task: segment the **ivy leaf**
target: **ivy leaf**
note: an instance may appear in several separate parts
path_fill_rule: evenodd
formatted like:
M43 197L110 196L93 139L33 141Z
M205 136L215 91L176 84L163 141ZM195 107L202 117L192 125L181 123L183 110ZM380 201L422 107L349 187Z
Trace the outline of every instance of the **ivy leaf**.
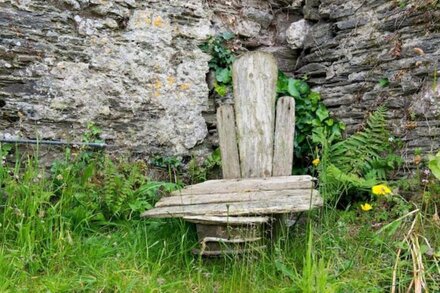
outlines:
M316 113L316 114L320 120L320 121L324 121L325 119L329 117L329 113L327 109L324 107L326 106L320 105L317 110Z
M276 92L280 94L284 94L288 93L288 78L281 72L280 71L279 76L277 81Z
M331 117L329 120L328 118L325 122L328 126L332 126L334 123L334 121Z
M228 92L228 88L227 86L223 84L219 85L220 84L215 84L214 87L214 91L219 95L222 97L224 97Z
M440 179L440 152L435 156L429 156L429 168L433 174L437 179Z
M320 94L317 92L310 92L310 93L307 98L308 98L308 101L309 99L313 107L317 107L320 99Z
M299 81L297 84L299 85L297 86L299 90L299 92L303 95L307 95L309 93L310 89L309 85L305 82L303 81Z
M216 80L219 82L226 84L230 82L232 78L232 74L230 69L228 68L224 68L216 71Z
M297 87L294 79L289 79L288 82L288 93L292 96L296 98L300 98L301 96L299 91Z

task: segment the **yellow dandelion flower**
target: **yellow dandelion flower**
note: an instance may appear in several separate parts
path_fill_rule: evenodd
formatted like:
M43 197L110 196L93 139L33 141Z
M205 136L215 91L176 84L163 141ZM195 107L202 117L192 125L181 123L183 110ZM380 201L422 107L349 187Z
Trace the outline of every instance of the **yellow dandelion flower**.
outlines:
M384 184L380 184L372 187L372 193L375 195L381 196L388 195L392 193L391 189L386 185Z
M368 203L364 203L366 204L361 204L361 206L360 206L363 212L364 211L370 211L373 207Z
M320 161L320 160L321 159L317 158L313 160L312 163L315 167L319 165Z

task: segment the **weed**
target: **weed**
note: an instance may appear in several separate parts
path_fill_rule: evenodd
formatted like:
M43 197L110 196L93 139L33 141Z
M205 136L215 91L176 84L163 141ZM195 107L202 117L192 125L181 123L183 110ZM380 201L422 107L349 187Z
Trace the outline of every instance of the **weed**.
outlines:
M213 152L206 158L202 164L198 164L196 159L194 158L189 162L188 166L190 177L191 184L202 182L207 180L210 172L217 168L221 168L221 158L220 149L218 148Z

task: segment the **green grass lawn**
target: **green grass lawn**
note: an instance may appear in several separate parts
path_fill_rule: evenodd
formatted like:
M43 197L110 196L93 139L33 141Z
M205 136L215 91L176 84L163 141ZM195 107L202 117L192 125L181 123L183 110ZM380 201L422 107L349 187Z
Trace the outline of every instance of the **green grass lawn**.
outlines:
M417 285L413 280L420 280L426 292L440 292L440 270L438 262L440 243L439 222L433 205L402 201L391 206L388 201L378 202L373 210L364 213L356 203L344 209L324 208L307 214L282 238L265 250L246 255L207 259L192 255L191 249L198 246L194 226L178 220L139 220L140 212L150 207L157 200L160 193L173 188L174 184L151 181L143 175L143 164L131 164L91 158L89 154L79 154L74 160L69 153L65 160L57 163L47 173L35 159L19 160L12 167L4 164L0 167L0 292L261 292L390 292L394 280L396 292L406 292L407 288L414 290Z

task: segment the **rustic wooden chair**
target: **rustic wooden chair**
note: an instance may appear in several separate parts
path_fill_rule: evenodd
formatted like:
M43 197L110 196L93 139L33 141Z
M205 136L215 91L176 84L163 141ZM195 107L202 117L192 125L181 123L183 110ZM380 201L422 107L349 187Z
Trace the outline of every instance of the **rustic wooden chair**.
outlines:
M264 246L262 241L273 215L304 211L322 205L322 200L317 191L313 189L314 184L312 176L291 176L295 122L295 106L294 99L290 97L281 97L276 102L276 87L278 71L276 61L272 55L261 52L251 52L234 61L233 69L234 105L223 105L218 108L217 116L222 165L223 180L212 180L189 186L179 191L173 192L172 196L162 198L154 208L143 213L143 217L180 217L190 222L196 223L201 249L195 252L204 255L217 255L231 253L238 253Z

